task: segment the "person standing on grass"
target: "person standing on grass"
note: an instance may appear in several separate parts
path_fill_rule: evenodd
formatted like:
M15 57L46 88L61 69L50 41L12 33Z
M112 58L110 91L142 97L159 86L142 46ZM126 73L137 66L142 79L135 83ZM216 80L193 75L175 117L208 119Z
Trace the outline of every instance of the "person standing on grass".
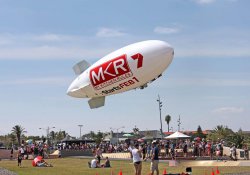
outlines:
M145 162L146 160L146 155L147 149L146 145L142 145L142 158Z
M148 143L147 148L146 160L151 158L151 144L149 144Z
M243 150L244 148L244 154L245 152L244 157L245 160L249 160L249 152L247 144L245 144Z
M134 146L134 148L132 150L133 162L135 171L135 175L141 175L142 166L141 155L141 150L139 148L139 144L136 143Z
M97 146L96 151L96 157L98 160L100 164L101 162L101 157L103 157L102 154L102 150L100 146Z
M154 141L152 143L152 151L151 166L151 175L154 175L154 171L156 171L157 175L159 175L159 170L158 166L159 160L159 149L157 145L157 143L158 142Z
M21 151L19 149L17 156L18 166L22 167L21 166L21 165L23 157Z
M34 156L35 159L39 154L39 152L38 145L35 143L33 152Z
M11 154L10 157L11 161L13 158L14 149L13 146L12 146L10 154Z

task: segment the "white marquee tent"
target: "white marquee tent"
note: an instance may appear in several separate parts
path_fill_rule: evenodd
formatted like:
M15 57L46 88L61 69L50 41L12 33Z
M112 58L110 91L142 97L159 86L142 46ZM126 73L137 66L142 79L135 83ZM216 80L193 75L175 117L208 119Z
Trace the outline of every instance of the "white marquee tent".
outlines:
M191 137L180 132L176 131L176 132L164 138L167 139L175 139L183 138L187 138Z

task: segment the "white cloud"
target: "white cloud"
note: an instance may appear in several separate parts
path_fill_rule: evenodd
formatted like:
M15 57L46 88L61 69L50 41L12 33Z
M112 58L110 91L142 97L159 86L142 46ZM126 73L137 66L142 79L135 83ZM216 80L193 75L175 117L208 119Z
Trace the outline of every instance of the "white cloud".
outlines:
M242 113L244 112L244 108L240 107L220 107L222 108L218 108L212 111L213 113L220 114L237 114Z
M249 57L250 55L249 49L250 41L249 31L243 29L237 28L221 28L208 31L197 31L195 35L182 32L183 33L176 35L167 37L170 43L175 49L175 56L178 57L230 57L228 58L237 57Z
M20 34L0 33L0 59L78 59L78 58L82 59L99 58L115 50L132 43L154 37L157 35L144 36L142 35L135 36L127 34L117 30L106 28L101 28L95 36L68 35L54 34L56 33L46 34ZM187 34L188 30L181 32L179 31L184 27L174 24L174 28L162 27L156 27L154 32L157 32L165 35L161 35L161 40L164 40L170 43L175 49L175 57L231 57L244 57L249 58L250 56L249 48L250 42L249 32L247 30L231 29L219 29L211 31L200 31L193 35ZM115 37L121 36L126 35L126 37L121 37L118 41ZM166 35L172 33L178 32L177 35ZM106 41L107 37L114 37L109 39L109 42ZM185 27L186 30L189 27Z
M39 85L39 86L44 85L57 85L55 86L64 85L68 85L73 79L69 77L38 77L36 78L23 78L19 79L3 80L0 83L0 85L4 86L5 85L24 85L34 86ZM72 73L73 75L73 72Z
M153 86L159 86L163 88L176 87L217 87L250 87L250 80L245 79L219 78L185 78L181 77L183 78L168 78L168 84L164 84L160 83L161 84L156 83L152 83Z
M199 4L203 5L215 3L215 2L219 0L191 0ZM239 1L237 0L224 0L224 1L233 3Z
M0 34L0 46L3 46L12 44L14 39L14 36L10 34L4 33L5 34Z
M226 1L234 3L234 2L238 2L238 0L226 0Z
M57 42L55 43L63 44L69 41L73 41L74 42L79 40L79 35L78 37L71 35L52 34L41 34L37 35L33 34L23 34L19 35L8 33L0 33L0 44L1 46L16 47L16 46L21 47L19 46L23 47L29 45L41 45L42 43L49 44Z
M97 37L117 37L125 35L127 33L124 33L116 29L106 28L100 28L98 32L96 34Z
M53 34L44 34L42 35L36 35L32 36L32 39L39 41L62 41L69 40L75 38L72 36L63 35Z
M228 48L224 48L221 46L215 47L218 45L214 45L210 47L204 47L196 45L192 45L191 47L187 46L188 47L178 47L180 48L175 47L175 56L182 57L231 57L229 58L236 57L249 57L250 55L249 48L243 46L243 47L234 48L230 48L230 45Z
M210 4L216 1L217 0L194 0L196 3L201 4Z
M156 28L155 26L154 32L158 34L172 34L180 32L179 31L179 29L177 28L163 27L157 26Z
M0 48L0 60L3 59L23 59L27 60L52 59L84 59L99 58L110 52L110 50L106 48L99 48L101 49L96 48L88 49L89 48L83 49L78 46L74 47L60 46L53 47L55 46L37 46L39 47L34 47L14 48Z
M127 44L130 44L128 40L132 40L129 37L124 40L112 40L107 43L105 40L105 45L102 44L105 37L118 36L124 35L126 34L118 31L112 30L106 29L108 30L100 30L99 37L91 36L72 35L50 34L20 34L0 33L0 60L9 59L29 59L33 60L42 59L85 59L100 58L113 51Z

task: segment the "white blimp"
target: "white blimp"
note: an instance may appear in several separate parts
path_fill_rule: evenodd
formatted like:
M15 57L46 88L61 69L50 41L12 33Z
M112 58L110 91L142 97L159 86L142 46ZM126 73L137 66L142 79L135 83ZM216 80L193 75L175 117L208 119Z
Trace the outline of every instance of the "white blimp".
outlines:
M100 107L105 105L105 96L120 93L134 89L138 88L142 89L146 87L148 83L152 82L156 79L161 76L164 71L169 65L172 61L174 54L174 49L167 43L163 41L157 40L148 40L129 45L113 52L105 56L92 65L91 65L84 60L76 64L73 68L76 75L78 75L68 88L67 93L70 96L78 98L91 98L88 102L91 109Z

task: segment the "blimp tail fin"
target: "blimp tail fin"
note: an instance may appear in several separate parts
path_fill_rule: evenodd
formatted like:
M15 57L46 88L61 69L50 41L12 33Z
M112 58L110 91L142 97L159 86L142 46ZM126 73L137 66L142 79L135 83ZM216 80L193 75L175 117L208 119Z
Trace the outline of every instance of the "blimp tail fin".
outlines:
M73 66L73 69L76 75L79 75L83 72L90 67L90 65L87 61L83 60Z
M104 97L99 97L91 98L88 102L91 109L98 108L104 106L105 102L105 97L103 96Z

